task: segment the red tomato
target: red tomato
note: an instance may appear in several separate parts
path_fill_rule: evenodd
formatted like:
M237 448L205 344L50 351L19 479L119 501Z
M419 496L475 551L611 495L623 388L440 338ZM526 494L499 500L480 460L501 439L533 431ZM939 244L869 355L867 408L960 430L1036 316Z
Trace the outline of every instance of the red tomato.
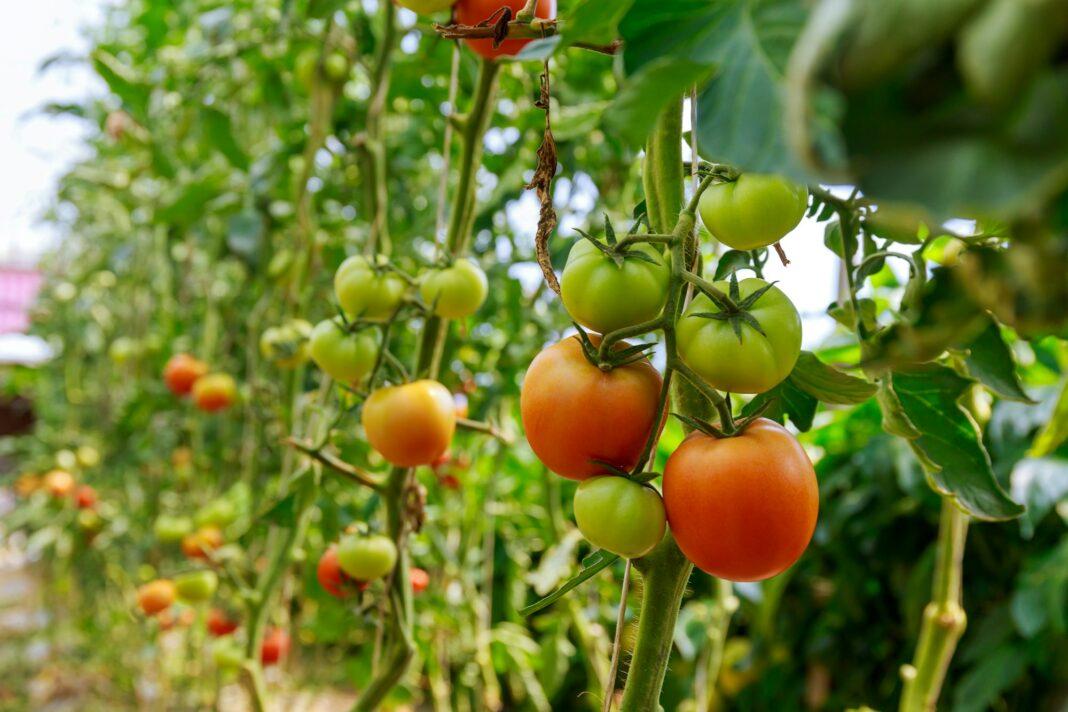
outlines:
M163 375L165 383L169 390L176 395L183 396L191 392L196 381L207 373L209 367L205 363L188 354L179 353L170 358L164 368Z
M331 545L322 555L317 566L317 579L322 588L336 598L344 598L350 595L355 591L363 591L368 587L368 583L355 580L342 571L339 565L336 545Z
M413 592L417 594L423 592L428 587L430 580L429 574L423 569L416 567L412 567L409 572L410 579Z
M702 571L733 581L756 581L775 576L791 566L803 554L815 529L818 511L818 486L813 466L800 444L783 426L766 419L755 420L741 436L719 439L698 432L692 434L670 455L663 474L663 496L670 528L682 552Z
M261 645L261 661L263 665L272 665L277 663L282 659L287 656L290 648L290 638L288 632L279 628L272 628L267 631Z
M237 387L235 381L230 375L223 373L213 373L198 378L194 384L192 391L194 402L198 409L207 412L215 412L228 408L237 398Z
M212 608L207 618L206 626L210 634L215 637L219 637L231 634L239 627L239 621L232 619L224 610L217 608Z
M182 538L181 545L181 550L188 558L197 559L209 559L209 553L222 546L224 539L221 531L218 527L211 526L200 529Z
M605 373L585 359L579 337L570 337L544 350L534 359L526 373L521 390L521 414L526 437L538 458L552 471L567 478L581 480L610 471L592 461L600 460L627 470L637 463L654 423L662 380L660 375L646 359ZM621 342L617 348L626 348L628 344Z
M74 497L77 508L82 509L91 509L96 503L98 498L94 488L88 485L81 485L75 490Z
M502 8L511 7L513 17L526 5L525 0L459 0L455 7L456 22L466 25L476 25L491 18L497 19L497 14ZM518 54L532 39L507 39L494 49L492 39L468 39L464 40L472 50L481 56L492 59L502 56L512 56ZM542 19L555 19L557 13L556 0L538 0L535 15Z
M424 379L401 385L380 388L372 393L364 403L361 418L368 442L390 463L401 466L430 465L448 450L456 427L456 420L452 395L443 385L436 381Z

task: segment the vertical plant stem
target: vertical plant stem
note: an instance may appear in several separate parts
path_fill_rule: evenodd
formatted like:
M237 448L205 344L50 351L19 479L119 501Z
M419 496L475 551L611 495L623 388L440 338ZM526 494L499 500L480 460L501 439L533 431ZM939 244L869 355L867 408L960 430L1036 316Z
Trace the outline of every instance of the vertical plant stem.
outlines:
M369 171L364 180L370 182L368 207L371 224L370 234L366 247L368 253L372 254L377 251L388 253L392 247L389 229L388 176L385 141L383 130L390 86L390 73L392 56L397 43L396 12L392 2L380 2L381 34L372 71L371 82L373 90L366 117L366 147Z
M955 648L966 627L967 618L962 605L962 562L969 516L955 505L951 497L943 497L937 545L937 555L932 590L932 598L925 608L918 642L912 663L901 667L901 676L904 684L899 707L900 712L925 712L934 710Z
M618 672L622 633L625 621L632 565L632 561L628 559L625 567L623 580L621 586L620 597L614 634L611 659L608 676L604 690L604 699L602 705L602 712L610 712L616 687L616 680Z

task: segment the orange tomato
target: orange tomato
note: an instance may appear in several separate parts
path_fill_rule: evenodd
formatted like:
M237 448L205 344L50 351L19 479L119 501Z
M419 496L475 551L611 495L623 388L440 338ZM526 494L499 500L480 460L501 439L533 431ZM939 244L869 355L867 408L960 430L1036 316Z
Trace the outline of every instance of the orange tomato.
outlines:
M224 610L217 608L213 608L209 613L206 623L206 627L212 636L219 637L231 634L239 627L239 622L230 617Z
M174 602L176 595L175 587L172 581L165 579L157 579L139 587L137 595L137 602L142 611L147 615L154 615L169 608Z
M230 375L223 373L213 373L198 378L191 389L195 405L201 410L207 412L215 412L229 407L237 398L237 389L235 381Z
M497 19L499 11L506 7L511 8L513 17L525 6L525 0L459 0L454 8L457 22L464 25L476 25L491 18ZM476 53L486 58L492 59L502 56L512 56L518 54L532 39L507 39L494 49L492 39L465 39L466 44ZM557 13L556 0L538 0L535 12L536 17L543 19L554 19Z
M420 380L408 384L378 389L367 398L362 410L362 422L369 444L390 463L401 466L430 465L448 450L456 425L452 394L439 382L431 380Z
M98 498L94 488L88 485L81 485L74 491L74 497L77 508L82 509L91 509L96 503Z
M317 566L317 579L321 587L331 595L337 598L345 598L356 590L361 591L368 588L368 583L355 580L342 571L339 565L336 545L331 545L321 556Z
M72 474L64 470L57 469L46 473L43 478L43 486L53 497L60 498L70 495L74 488L75 484L75 480Z
M544 350L532 362L524 378L521 393L521 414L526 437L535 454L551 471L570 479L581 480L611 471L593 461L599 460L627 470L636 464L654 425L662 378L648 361L644 360L604 372L585 359L579 337L570 337ZM621 341L617 348L625 348L629 345Z
M733 581L758 581L777 575L791 566L804 552L814 532L818 513L818 486L813 466L800 444L783 426L766 419L755 420L741 436L719 439L697 432L689 435L668 459L663 476L663 496L670 528L681 550L697 567L710 574Z
M209 553L222 546L224 539L221 531L218 527L211 526L202 528L183 537L181 544L181 550L188 558L197 559L209 559Z
M410 580L413 592L418 594L424 591L429 586L430 578L428 572L421 568L416 567L412 567L409 572Z
M169 390L176 395L183 396L191 392L196 381L207 373L209 367L205 363L188 354L180 353L172 356L165 365L163 373L164 381Z

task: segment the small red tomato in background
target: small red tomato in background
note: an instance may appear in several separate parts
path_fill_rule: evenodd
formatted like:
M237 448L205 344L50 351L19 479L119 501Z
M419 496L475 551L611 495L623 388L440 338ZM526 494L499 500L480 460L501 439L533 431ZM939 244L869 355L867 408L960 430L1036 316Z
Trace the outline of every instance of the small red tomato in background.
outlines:
M181 544L181 550L188 558L197 559L209 559L209 553L220 547L224 541L221 529L209 525L183 537Z
M464 25L476 25L493 17L505 7L511 8L513 16L525 6L525 0L459 0L455 7L455 14L457 22ZM532 39L506 39L499 47L493 48L493 39L465 39L466 44L475 52L488 59L494 59L501 56L513 56L519 53ZM554 19L557 13L556 0L538 0L535 15L542 19Z
M237 387L235 381L230 375L223 373L213 373L201 377L194 383L192 391L194 402L197 408L206 412L215 412L228 408L237 398Z
M263 665L271 665L275 664L288 655L290 647L290 639L289 635L285 630L278 628L270 628L265 635L261 647L261 661Z
M206 626L210 634L215 637L219 637L231 634L239 627L239 622L228 615L224 610L217 608L213 608L207 617Z
M320 585L331 595L337 598L345 598L355 590L362 591L368 587L367 583L354 579L341 570L338 562L337 545L331 545L321 556L317 566L317 578Z
M207 373L209 367L205 363L188 354L179 353L170 358L164 368L163 375L164 381L169 390L176 395L183 396L191 392L196 381Z
M429 574L424 569L416 567L412 567L409 573L412 589L414 593L421 593L428 587L430 580Z
M77 508L82 509L89 509L95 506L98 499L94 488L88 485L80 485L75 491L74 498Z

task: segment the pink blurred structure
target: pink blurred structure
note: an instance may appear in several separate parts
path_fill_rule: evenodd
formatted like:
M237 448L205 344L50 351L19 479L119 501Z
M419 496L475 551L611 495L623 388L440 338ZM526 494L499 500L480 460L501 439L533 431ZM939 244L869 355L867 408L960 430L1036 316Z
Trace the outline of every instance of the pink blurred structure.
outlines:
M36 269L7 266L0 266L0 334L15 332L22 333L27 331L30 323L29 311L35 300L42 280L41 274Z

